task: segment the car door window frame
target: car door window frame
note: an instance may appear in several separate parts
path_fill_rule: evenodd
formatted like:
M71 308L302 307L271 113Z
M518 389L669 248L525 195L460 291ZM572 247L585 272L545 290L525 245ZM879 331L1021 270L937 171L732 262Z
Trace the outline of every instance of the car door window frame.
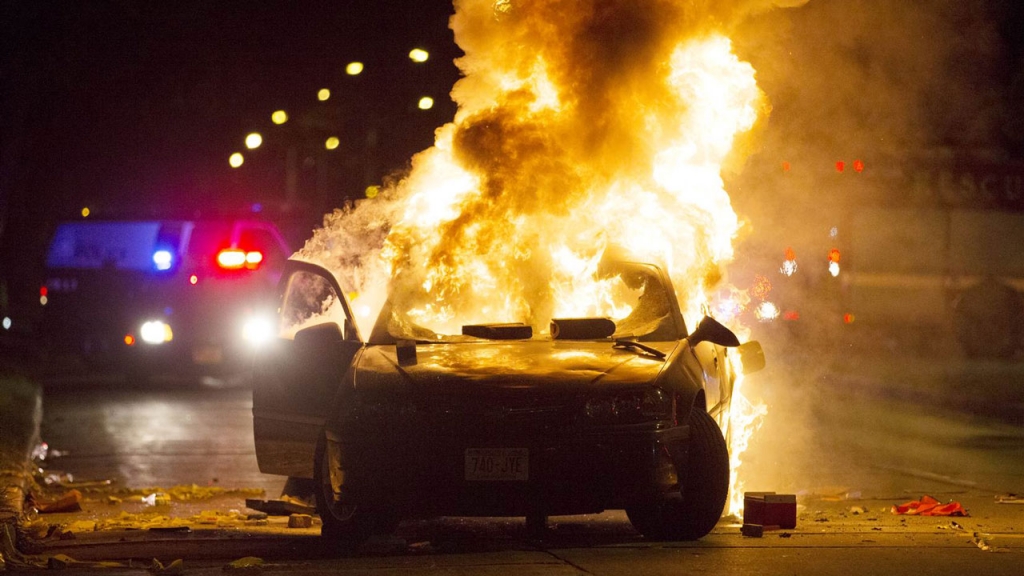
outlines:
M360 335L345 293L336 278L326 269L315 264L294 260L289 260L283 273L279 291L280 299L278 319L279 321L280 337L292 339L298 330L284 324L291 298L296 296L294 283L297 275L308 274L326 281L334 297L340 302L345 318L340 322L335 318L325 316L323 323L332 322L339 325L345 340L352 341L364 342ZM318 323L308 323L314 314L298 323L304 327L316 325ZM323 305L323 299L318 304Z

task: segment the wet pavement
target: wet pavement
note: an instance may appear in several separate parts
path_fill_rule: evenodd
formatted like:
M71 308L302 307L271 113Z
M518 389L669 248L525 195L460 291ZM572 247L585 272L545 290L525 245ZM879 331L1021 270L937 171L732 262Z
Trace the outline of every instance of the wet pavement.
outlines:
M169 379L146 386L129 386L117 380L63 380L47 382L44 392L44 411L41 434L43 439L56 454L47 459L45 466L50 474L70 473L78 481L110 479L125 487L170 486L181 484L260 489L276 497L284 484L284 478L261 474L256 463L252 433L251 392L243 383L211 379L202 382Z

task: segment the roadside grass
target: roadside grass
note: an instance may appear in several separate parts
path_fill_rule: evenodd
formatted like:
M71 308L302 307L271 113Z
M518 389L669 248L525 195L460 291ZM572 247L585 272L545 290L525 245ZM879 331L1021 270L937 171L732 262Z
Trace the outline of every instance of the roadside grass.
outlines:
M26 485L30 479L28 465L33 445L37 443L42 412L40 387L27 377L8 370L0 370L0 522L8 522L20 516Z
M39 385L22 375L8 372L0 372L0 469L9 469L11 465L20 466L29 455L38 433L37 427L41 414L40 390Z

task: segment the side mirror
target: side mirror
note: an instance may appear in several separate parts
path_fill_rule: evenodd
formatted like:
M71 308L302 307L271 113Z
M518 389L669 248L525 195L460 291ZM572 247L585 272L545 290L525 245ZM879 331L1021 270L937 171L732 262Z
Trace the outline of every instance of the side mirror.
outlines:
M701 320L694 331L689 334L687 339L691 347L696 346L698 343L706 341L722 346L731 347L736 347L740 345L738 338L733 332L723 325L709 316L705 316Z
M748 341L737 348L744 374L748 374L762 370L765 366L765 359L763 349L758 341Z

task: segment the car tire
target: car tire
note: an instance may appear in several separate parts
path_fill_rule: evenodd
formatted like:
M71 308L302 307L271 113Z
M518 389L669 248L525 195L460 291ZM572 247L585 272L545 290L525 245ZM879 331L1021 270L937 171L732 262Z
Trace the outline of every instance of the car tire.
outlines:
M372 536L392 533L398 525L398 517L390 511L378 510L371 510L359 505L343 505L338 502L330 480L330 467L334 465L327 454L327 440L321 437L316 449L314 476L315 492L315 505L322 522L321 533L322 539L328 544L346 549L354 548Z
M647 538L657 540L696 540L710 532L721 517L728 496L730 472L730 464L727 446L720 429L714 419L702 409L693 408L688 419L690 430L689 454L686 469L677 471L681 482L680 492L655 500L643 502L627 508L626 512L633 526Z

